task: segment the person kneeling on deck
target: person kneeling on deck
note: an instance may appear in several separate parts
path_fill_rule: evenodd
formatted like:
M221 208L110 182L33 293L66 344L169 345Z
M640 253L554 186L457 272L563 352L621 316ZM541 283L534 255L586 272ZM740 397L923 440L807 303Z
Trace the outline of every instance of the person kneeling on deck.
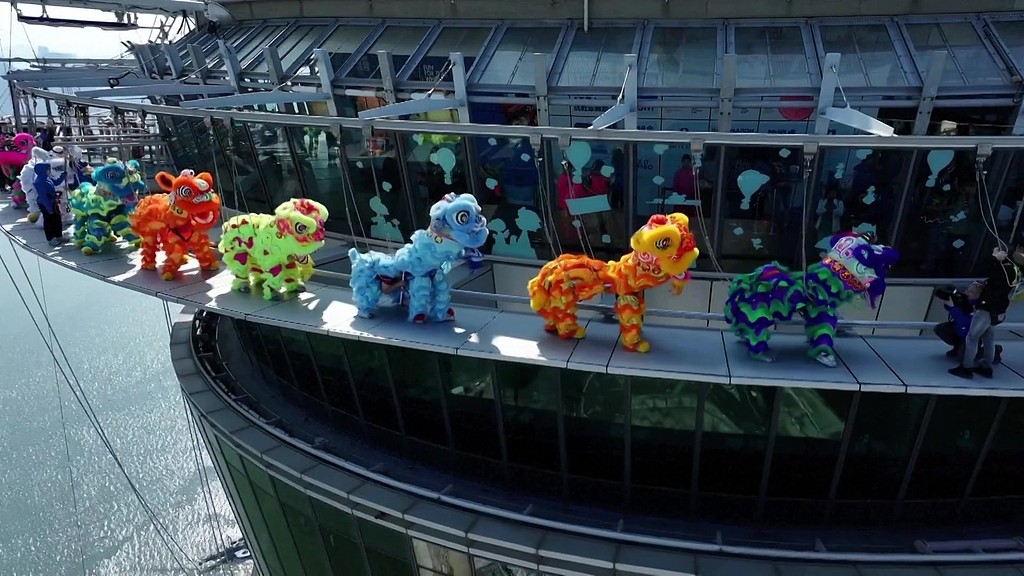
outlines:
M1020 282L1019 271L1009 258L1007 252L1000 247L995 247L993 251L990 271L978 298L965 341L961 363L956 367L949 370L950 374L969 379L976 373L988 378L992 378L993 372L992 368L995 352L995 336L994 327L1004 320L1012 293ZM975 362L979 344L984 344L984 355L980 363Z
M933 328L934 333L944 342L953 348L946 353L947 357L962 360L965 340L971 324L974 307L981 290L983 283L973 283L966 293L961 292L954 287L935 289L934 296L941 301L949 316L947 321L936 324ZM1001 363L1002 345L996 345L993 364ZM975 358L976 363L982 359L983 353L983 347L979 345L979 350Z

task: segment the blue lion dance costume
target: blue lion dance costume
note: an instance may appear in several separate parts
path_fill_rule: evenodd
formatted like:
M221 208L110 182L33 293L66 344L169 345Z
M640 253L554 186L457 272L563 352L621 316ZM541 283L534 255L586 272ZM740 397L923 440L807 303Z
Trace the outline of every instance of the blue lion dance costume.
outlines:
M872 244L863 236L851 233L834 236L831 240L832 248L821 261L808 266L807 272L792 272L776 262L762 266L750 274L736 277L731 284L725 307L725 317L730 327L754 358L764 361L772 361L768 344L776 323L791 320L797 312L804 317L806 336L810 346L808 354L822 364L832 367L836 365L834 340L838 318L837 308L857 297L866 297L873 309L886 289L886 272L898 259L898 252L890 247Z
M147 190L138 161L132 160L125 163L110 157L105 165L94 169L91 175L92 182L83 182L71 196L70 203L74 219L74 242L87 256L101 251L105 245L120 238L136 246L140 238L132 232L129 217L134 210L140 198Z
M460 259L468 259L471 265L478 265L483 260L478 250L488 238L489 231L479 205L473 195L449 193L430 208L430 224L426 230L416 230L411 237L411 241L391 255L376 252L360 253L354 248L349 251L352 268L350 284L359 316L370 319L378 307L382 296L388 294L394 303L408 303L408 320L418 323L432 321L449 321L454 319L454 311L451 307L450 287L445 277L452 264Z

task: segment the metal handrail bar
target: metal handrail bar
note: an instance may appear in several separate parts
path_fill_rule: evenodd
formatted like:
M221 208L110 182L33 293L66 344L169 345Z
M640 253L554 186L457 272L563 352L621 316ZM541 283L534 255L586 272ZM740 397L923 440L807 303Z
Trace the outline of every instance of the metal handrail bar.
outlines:
M839 320L838 326L844 328L861 328L898 330L931 330L937 322L906 321ZM724 314L718 313L648 308L644 314L649 317L679 319L715 322L725 322ZM500 294L460 289L453 289L451 294L469 299L497 303L505 303L530 305L530 297L508 294ZM614 313L614 307L600 304L580 303L578 309L606 314ZM314 269L314 276L343 281L351 278L351 274ZM1024 323L1012 322L1005 322L994 327L998 331L1024 331ZM782 322L782 324L802 324L798 321Z
M886 137L867 135L762 134L756 133L691 132L569 128L542 126L470 124L407 120L361 119L213 109L186 109L170 106L122 102L72 96L35 88L20 87L16 89L35 96L56 101L102 108L140 111L152 114L202 119L207 118L229 119L250 123L303 127L342 128L473 136L568 139L574 138L591 141L612 141L616 142L686 144L696 141L709 145L803 147L806 143L827 147L888 149L938 148L945 149L974 149L980 146L1002 149L1024 148L1024 136L908 136Z

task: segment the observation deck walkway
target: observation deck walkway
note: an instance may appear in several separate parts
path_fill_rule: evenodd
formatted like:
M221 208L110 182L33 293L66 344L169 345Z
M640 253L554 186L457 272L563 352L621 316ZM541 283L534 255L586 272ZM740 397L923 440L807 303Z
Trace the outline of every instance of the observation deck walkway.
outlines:
M455 323L409 325L402 310L385 309L373 319L358 318L348 289L316 281L308 283L306 293L284 301L266 301L258 294L231 292L231 275L223 270L216 273L200 272L194 259L183 267L180 279L165 282L158 274L140 269L138 254L124 246L110 247L101 254L86 256L70 244L54 249L44 241L42 230L25 219L25 212L9 209L7 202L0 202L0 227L22 249L84 275L168 301L258 323L393 346L433 350L439 353L613 374L689 380L722 384L780 386L856 391L1009 397L1024 397L1024 338L1007 329L1020 327L1007 322L998 337L1004 348L1003 365L996 368L993 379L964 380L947 374L951 361L943 355L948 347L933 337L864 336L845 333L837 339L838 367L829 369L807 357L803 335L779 332L770 341L778 359L769 365L752 359L731 335L716 328L691 328L648 325L644 330L653 347L649 354L628 353L618 345L618 325L598 319L589 320L586 340L562 340L544 333L542 319L532 314L457 303ZM347 247L329 244L316 257L321 262L340 258Z

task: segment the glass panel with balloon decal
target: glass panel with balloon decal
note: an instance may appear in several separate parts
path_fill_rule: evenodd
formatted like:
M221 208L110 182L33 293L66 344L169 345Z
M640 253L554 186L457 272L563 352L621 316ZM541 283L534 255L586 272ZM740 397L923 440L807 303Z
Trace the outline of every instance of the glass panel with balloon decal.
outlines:
M756 267L774 260L788 266L801 264L805 188L802 150L796 147L726 147L724 153L720 194L722 221L719 229L720 263L726 272L747 272Z
M819 161L813 176L814 184L808 214L808 260L816 260L828 250L831 237L837 233L847 231L872 234L883 243L892 244L894 218L899 206L899 198L911 165L913 152L908 150L875 150L863 148L824 148L819 153Z
M626 172L624 146L616 142L575 140L563 151L558 151L556 143L551 143L551 158L561 158L560 163L552 163L548 188L554 199L555 211L555 229L563 252L582 252L601 258L616 258L629 249L629 237L631 233L626 227L624 203L627 176Z
M405 163L409 179L413 210L412 221L415 229L425 227L429 222L429 208L449 193L463 194L470 191L468 186L465 144L460 136L432 133L402 134L404 147Z
M997 178L1005 171L1000 169L1010 158L1005 152L996 151L984 164L984 176L979 177L976 167L976 153L972 150L931 149L918 151L906 198L897 245L901 257L895 271L901 276L916 277L968 277L984 269L987 261L985 257L996 244L997 229L993 224L996 209L1000 204L1002 190L997 189Z
M367 139L360 130L344 128L341 132L341 144L344 148L348 174L351 187L346 193L351 206L355 209L351 217L351 226L357 235L395 243L404 243L413 230L398 155L396 134L376 131Z
M492 234L482 249L487 254L529 260L547 260L553 256L554 250L549 244L544 231L546 219L544 215L549 213L541 188L543 169L529 140L525 138L484 137L475 139L475 148L477 185L475 193L482 206Z

